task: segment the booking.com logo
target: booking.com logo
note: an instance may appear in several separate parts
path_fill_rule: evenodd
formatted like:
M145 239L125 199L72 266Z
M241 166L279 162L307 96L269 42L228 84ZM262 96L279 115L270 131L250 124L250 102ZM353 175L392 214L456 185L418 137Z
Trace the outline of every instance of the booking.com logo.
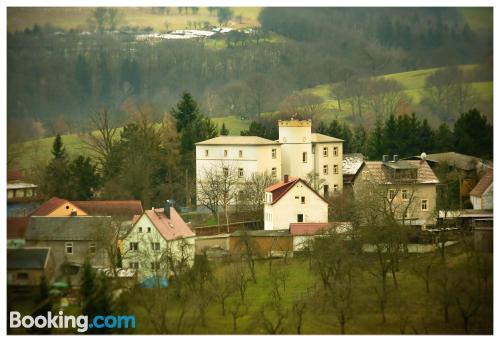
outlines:
M92 329L135 328L135 315L123 316L111 315L103 316L99 315L92 318L91 322L89 324L89 317L82 315L78 316L66 315L61 311L59 311L58 315L53 315L52 312L48 312L46 316L38 315L40 316L33 317L29 315L22 316L20 312L14 311L10 311L9 324L10 328L18 328L22 327L28 329L35 327L38 328L67 329L71 328L76 330L81 333Z

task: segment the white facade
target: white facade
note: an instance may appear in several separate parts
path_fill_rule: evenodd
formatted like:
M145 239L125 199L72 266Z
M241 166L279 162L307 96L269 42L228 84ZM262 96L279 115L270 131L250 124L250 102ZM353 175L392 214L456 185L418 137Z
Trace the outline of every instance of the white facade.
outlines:
M289 229L290 223L303 222L319 222L321 223L328 222L328 203L302 181L300 180L280 198L276 201L273 197L273 192L265 192L264 219L264 230L274 230Z
M470 198L474 210L493 210L493 183L491 183L481 196L475 196L471 195Z
M188 257L190 266L194 262L195 244L195 240L194 236L172 240L166 240L158 230L147 215L143 214L134 225L131 231L123 241L121 248L122 260L122 267L127 268L136 269L139 280L156 275L159 277L167 277L170 272L168 264L166 260L167 256L179 260L183 257Z
M279 120L278 124L279 128L279 141L274 141L252 136L223 136L196 143L196 169L197 189L204 178L204 174L212 169L230 168L237 172L243 180L249 177L254 173L261 173L266 172L275 176L277 181L285 175L307 179L308 174L316 174L319 181L321 195L331 194L342 191L343 183L342 167L343 149L343 140L311 132L312 120L295 120L283 121Z

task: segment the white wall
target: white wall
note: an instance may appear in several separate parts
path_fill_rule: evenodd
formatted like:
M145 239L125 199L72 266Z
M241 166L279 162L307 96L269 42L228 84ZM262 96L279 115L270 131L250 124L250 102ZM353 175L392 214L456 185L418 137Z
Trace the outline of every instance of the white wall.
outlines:
M289 229L289 224L297 222L297 214L303 214L304 219L303 222L328 222L328 204L319 197L303 183L299 182L282 197L278 202L273 205L267 202L264 207L264 230L281 229ZM305 204L301 203L301 196L305 196Z
M134 226L129 234L123 241L122 250L122 263L124 268L129 268L131 262L139 262L138 278L140 280L155 274L151 268L151 262L158 262L169 248L173 256L180 257L180 244L181 240L166 241L163 237L156 229L147 216L144 214ZM194 243L194 237L190 237L183 240L190 245L189 252L191 263L194 261L194 254L195 250ZM130 251L130 242L139 242L139 251ZM154 251L151 246L152 242L160 242L160 251ZM160 265L162 276L165 276L167 272L164 270L168 267L164 261ZM142 227L142 233L139 232L139 227ZM151 232L147 233L149 227L151 228Z
M482 197L474 196L470 196L470 199L474 209L477 210L493 210L493 187L491 184L489 187L484 193Z
M332 194L334 190L334 185L337 185L338 192L341 192L343 188L342 163L342 158L343 154L341 142L331 142L327 143L316 143L314 148L315 152L314 157L314 169L321 179L325 179L324 184L328 185L329 193ZM326 176L323 172L323 166L328 164L328 173ZM334 157L334 147L337 147L338 151L338 155ZM327 157L323 156L323 148L327 148ZM334 165L337 165L338 173L334 175ZM325 195L322 188L319 190L320 194Z
M282 174L302 178L306 178L306 175L314 169L314 156L312 155L311 132L311 125L307 126L279 126L279 142L281 143L282 155ZM307 153L307 162L303 163L303 153Z

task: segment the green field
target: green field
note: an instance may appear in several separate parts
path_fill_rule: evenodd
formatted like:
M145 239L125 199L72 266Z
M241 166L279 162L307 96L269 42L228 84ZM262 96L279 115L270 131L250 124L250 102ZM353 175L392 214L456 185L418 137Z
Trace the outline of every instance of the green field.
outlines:
M55 7L49 8L7 8L8 13L7 18L7 27L9 32L13 32L30 28L35 24L43 26L47 24L64 29L86 29L88 19L93 8L80 7L80 8ZM175 7L170 8L169 14L163 14L153 13L150 7L124 7L120 9L122 16L121 26L129 25L128 26L151 27L157 31L166 31L168 22L168 30L183 29L188 28L188 22L203 22L208 21L210 24L219 26L215 10L211 15L206 7L200 7L199 12L193 16L190 10L186 15L184 11L180 14ZM237 28L260 26L257 19L261 9L256 7L232 7L234 18L226 26ZM235 18L241 15L241 22Z
M464 330L458 306L452 301L449 310L449 322L445 324L442 310L437 297L438 286L434 278L439 269L434 267L431 274L430 293L426 293L425 282L411 270L415 262L421 262L438 256L431 254L417 256L412 255L400 261L399 270L396 274L398 282L398 289L393 284L392 278L387 280L388 292L388 299L386 307L386 323L382 323L375 287L379 283L371 272L377 270L375 255L359 255L353 273L352 304L346 327L346 334L463 334ZM269 271L269 260L256 261L256 283L250 282L245 294L243 304L246 311L237 321L237 328L234 332L230 311L233 306L241 300L239 294L233 293L226 301L226 316L222 315L220 304L212 299L208 304L206 314L206 326L201 326L195 303L190 301L179 332L176 328L180 310L179 304L171 292L167 303L164 296L158 297L157 303L150 302L162 290L144 289L142 295L132 292L125 295L128 304L127 313L136 315L136 329L125 333L139 334L158 333L154 328L152 319L158 321L162 311L156 306L152 306L153 318L147 315L143 304L156 305L164 299L167 306L166 320L169 333L192 334L264 334L269 333L259 321L262 309L268 317L272 317L272 311L267 305L272 299L272 277ZM297 317L292 310L293 303L301 297L306 303L301 330L303 334L340 334L339 326L335 312L330 304L325 304L321 297L315 297L314 293L322 287L319 276L311 271L307 258L297 257L284 262L281 258L272 261L272 274L284 274L284 285L281 294L281 308L284 313L281 334L296 334ZM492 282L490 275L485 292L484 303L470 321L470 334L491 334L493 329ZM447 263L452 269L464 264L465 256L458 245L447 249ZM215 276L219 276L224 267L231 267L211 263ZM79 307L72 307L68 309L78 314ZM492 262L492 254L485 257Z
M415 104L419 104L421 100L426 78L442 68L430 68L406 72L384 75L378 77L395 80L401 83L405 90L405 94L408 95ZM323 84L303 91L309 92L324 99L324 103L327 109L338 111L338 102L330 95L331 84ZM480 99L481 100L492 104L493 98L493 82L475 82L471 83L472 89L476 91ZM464 71L471 71L479 66L476 64L471 64L469 65L461 65L460 69ZM340 101L343 108L342 114L347 114L345 109L350 107L347 101Z

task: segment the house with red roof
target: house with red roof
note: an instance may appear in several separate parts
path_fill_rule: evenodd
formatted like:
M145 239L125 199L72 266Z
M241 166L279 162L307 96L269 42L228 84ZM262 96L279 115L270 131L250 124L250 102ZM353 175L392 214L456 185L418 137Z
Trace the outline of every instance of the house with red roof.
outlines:
M136 269L140 280L150 276L167 277L171 274L171 263L184 263L186 267L193 264L195 252L195 234L174 208L168 205L163 208L154 208L151 210L146 210L143 214L134 216L133 221L133 227L121 244L121 248L123 267Z
M493 210L493 169L488 169L480 180L476 185L470 192L470 199L474 210Z
M328 202L316 191L300 178L285 176L283 180L265 189L264 210L264 230L278 230L289 229L291 223L324 223L328 222Z

